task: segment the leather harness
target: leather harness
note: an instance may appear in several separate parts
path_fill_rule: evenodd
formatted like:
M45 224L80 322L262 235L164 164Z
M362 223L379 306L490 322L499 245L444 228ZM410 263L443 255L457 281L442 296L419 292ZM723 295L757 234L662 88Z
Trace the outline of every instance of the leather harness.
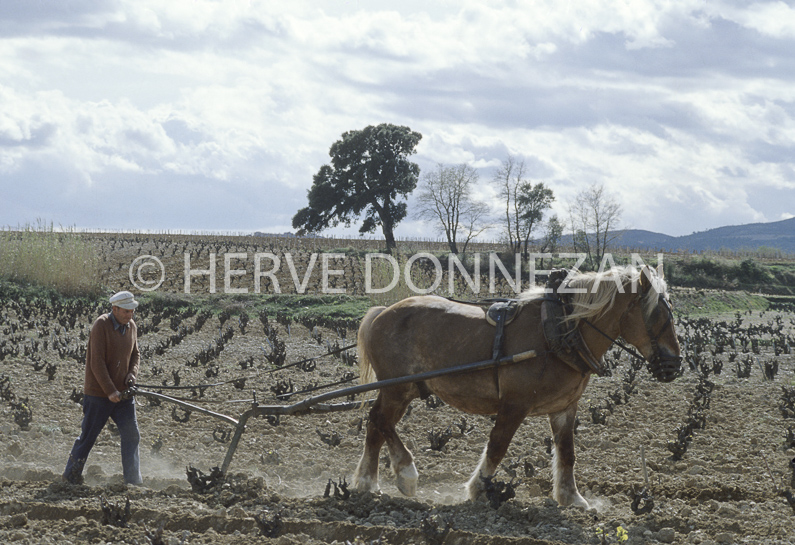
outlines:
M494 302L486 311L486 319L488 323L495 327L495 337L493 342L492 359L497 360L502 354L502 347L504 339L504 327L512 322L520 308L517 299L511 299L509 300Z
M606 374L606 367L602 359L597 360L586 344L579 329L565 319L572 310L571 305L558 290L570 271L559 269L551 271L546 287L552 291L541 299L541 312L542 326L549 353L553 354L583 376L590 371L602 377ZM518 299L489 299L477 302L447 298L452 301L472 305L490 305L484 308L485 318L489 324L495 327L495 333L492 350L492 359L496 362L502 355L505 333L505 327L510 324L524 307ZM421 398L424 399L432 393L422 381L418 386ZM499 393L498 369L495 368L495 381Z
M565 319L572 312L571 305L558 291L569 272L565 270L552 270L546 286L553 292L541 299L541 310L542 328L549 351L576 371L584 375L590 371L603 377L607 371L604 362L594 356L585 342L579 329ZM496 361L502 354L502 348L504 341L504 328L513 321L523 307L516 299L501 299L491 304L485 312L487 322L495 327L495 335L493 343L492 358Z

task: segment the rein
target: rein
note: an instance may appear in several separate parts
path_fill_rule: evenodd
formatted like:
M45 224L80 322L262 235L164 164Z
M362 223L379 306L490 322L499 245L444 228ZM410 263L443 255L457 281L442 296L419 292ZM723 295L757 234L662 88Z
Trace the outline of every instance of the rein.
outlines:
M654 365L658 365L662 364L663 359L660 354L658 340L673 319L673 312L669 303L664 299L662 299L667 311L667 317L666 321L656 335L655 335L644 318L644 324L653 352L652 361L648 362ZM582 319L582 321L611 342L610 346L615 345L634 357L645 361L645 359L642 355L618 340L618 337L612 338L599 328L587 319ZM630 310L635 303L634 301L624 312L624 314ZM680 360L682 358L675 358Z
M354 348L357 346L356 342L348 345L320 355L303 359L299 361L288 364L265 371L271 373L288 368L292 367L323 357L331 355L335 355L349 349Z
M605 333L588 320L586 319L581 319L582 322L588 325L600 334L611 342L611 346L614 344L628 353L633 356L642 360L646 359L636 351L630 348L617 339L618 337L614 339Z
M204 390L208 388L234 383L242 379L250 379L258 377L260 373L239 377L220 382L195 385L175 386L138 384L135 385L144 388L175 390ZM356 347L356 342L317 356L307 358L265 371L267 373L271 373L288 368L297 366L310 361L327 356L337 354L349 349ZM326 386L332 386L346 382L342 381ZM320 389L324 386L319 386L314 389Z
M242 379L256 378L259 375L257 374L240 377L220 382L204 384L179 386L157 385L137 384L135 385L144 388L162 389L173 390L204 390L208 388L234 383Z

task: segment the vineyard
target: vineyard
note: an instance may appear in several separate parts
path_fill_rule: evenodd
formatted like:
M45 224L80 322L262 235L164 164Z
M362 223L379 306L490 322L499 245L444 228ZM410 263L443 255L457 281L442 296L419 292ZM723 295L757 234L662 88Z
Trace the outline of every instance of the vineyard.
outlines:
M420 475L417 498L400 495L382 452L381 495L359 494L347 485L363 448L366 409L310 416L271 416L250 420L225 479L214 471L226 455L234 427L210 416L152 398L137 398L144 486L130 488L122 483L118 432L108 425L89 457L84 485L64 485L59 479L73 442L79 433L86 338L92 321L108 309L106 296L65 297L47 290L2 282L0 292L0 541L23 543L423 543L605 544L610 543L795 543L795 313L788 304L772 309L751 297L752 304L719 313L697 313L725 296L716 292L671 289L685 364L683 376L668 385L654 381L641 363L613 350L606 356L610 376L593 378L581 401L576 439L578 485L592 509L561 508L551 498L551 436L546 419L528 419L520 428L486 498L466 503L463 486L477 462L491 430L492 419L455 412L433 396L413 403L398 429L415 456ZM99 255L97 267L108 292L131 288L142 301L135 315L142 358L140 385L235 418L254 404L287 404L322 391L356 384L355 338L358 320L369 306L409 295L403 278L393 293L368 294L365 253L373 249L370 241L216 236L83 234ZM497 273L489 295L488 261L481 263L483 296L511 295L511 276ZM439 291L448 294L450 271L454 271L453 295L472 298L465 274L444 264ZM408 276L422 288L433 285L436 272L431 259L416 261ZM382 260L371 271L371 288L389 284L392 275ZM444 251L428 242L403 242L405 253ZM139 256L155 256L164 269L132 267ZM324 279L322 253L343 255L329 262ZM149 292L133 289L131 281L148 288L161 283Z

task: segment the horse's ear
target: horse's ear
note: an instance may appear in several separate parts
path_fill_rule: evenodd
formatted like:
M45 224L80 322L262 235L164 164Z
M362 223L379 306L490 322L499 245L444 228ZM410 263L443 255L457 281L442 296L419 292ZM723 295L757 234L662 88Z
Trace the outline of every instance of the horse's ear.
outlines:
M647 265L643 265L640 270L639 281L640 289L640 293L644 295L648 293L653 286L652 278L653 272Z

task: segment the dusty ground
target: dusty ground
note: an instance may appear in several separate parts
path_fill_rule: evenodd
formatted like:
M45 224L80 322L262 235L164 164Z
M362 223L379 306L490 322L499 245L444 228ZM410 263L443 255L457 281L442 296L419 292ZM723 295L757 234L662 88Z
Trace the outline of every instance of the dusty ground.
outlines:
M128 487L121 483L118 436L106 428L89 458L84 486L63 485L59 477L81 422L80 406L69 398L73 388L82 386L83 364L51 349L57 339L76 341L94 317L94 308L79 315L74 327L55 328L56 321L34 309L25 319L18 305L2 300L0 338L21 351L0 360L0 372L17 401L26 397L33 416L27 430L21 430L9 401L3 401L0 421L0 542L27 543L366 543L568 543L730 543L795 543L795 511L778 491L792 489L794 443L786 438L795 421L782 416L782 387L795 388L795 355L773 356L773 347L765 341L757 361L778 360L778 375L767 381L759 364L752 366L750 378L738 378L725 353L716 357L726 362L721 374L709 377L715 384L703 429L697 429L682 459L675 462L665 444L676 439L675 427L686 421L698 380L691 370L671 384L655 383L644 369L638 373L633 394L606 416L606 424L594 424L589 407L605 406L609 394L622 387L630 362L622 358L612 377L594 378L580 404L580 423L576 437L578 484L592 509L561 508L551 499L550 460L545 441L550 434L546 419L529 419L520 429L497 478L516 484L516 497L495 508L485 501L464 502L462 489L484 447L491 423L488 418L468 416L444 406L432 409L418 399L398 430L416 457L420 476L418 496L410 500L400 495L382 457L381 496L353 494L348 498L323 496L329 482L349 480L362 449L361 412L281 418L277 425L264 419L251 420L231 464L229 480L205 493L193 492L185 474L189 465L207 474L224 459L229 443L222 442L232 426L193 412L186 423L175 422L172 405L138 401L144 487ZM182 385L249 377L242 391L229 384L207 389L200 405L235 417L247 409L254 389L261 403L277 403L271 388L279 381L291 380L296 388L339 380L345 372L356 371L331 355L320 359L312 372L293 369L270 373L262 325L253 316L244 334L235 318L224 324L234 331L218 357L192 369L185 362L215 343L223 327L214 316L198 331L143 361L141 384L173 384L173 371L179 370ZM355 335L320 328L323 344L318 344L303 325L286 326L272 322L287 347L287 363L326 352L326 340L344 345ZM631 506L635 493L645 487L640 450L644 448L653 510L635 515ZM130 513L126 529L102 523L101 497L121 511L129 497ZM141 336L140 345L152 350L175 332L163 318L157 331ZM457 432L441 451L430 450L429 430L442 431L449 427ZM778 312L742 317L743 325L771 323ZM784 332L793 339L795 316L783 313ZM139 326L151 325L153 314L142 309L137 318ZM33 365L57 364L53 379ZM338 434L339 445L326 445L319 434ZM206 378L206 370L217 364L219 377ZM244 370L239 362L253 357L253 366ZM194 315L182 321L186 327L196 322Z

